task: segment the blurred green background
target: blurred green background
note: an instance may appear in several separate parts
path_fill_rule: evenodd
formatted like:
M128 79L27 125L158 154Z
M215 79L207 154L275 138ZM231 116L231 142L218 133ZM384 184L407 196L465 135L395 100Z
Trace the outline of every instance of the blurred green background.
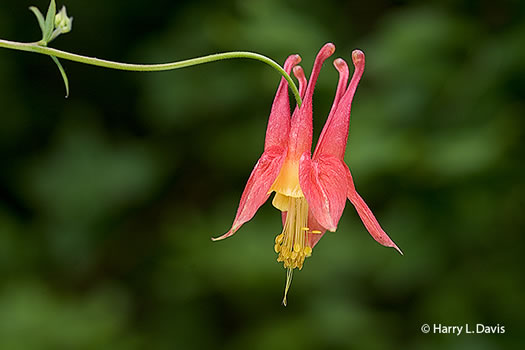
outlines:
M231 239L213 244L209 238L224 233L231 225L246 179L262 151L266 123L279 76L267 66L253 61L230 61L164 73L137 73L114 71L63 61L71 82L71 96L66 100L59 72L48 57L0 49L0 349L387 349L488 349L521 348L525 345L523 253L524 203L525 6L523 1L368 1L173 1L167 0L137 1L67 0L68 13L74 17L73 32L57 39L51 46L82 54L136 63L164 62L231 50L250 50L263 53L282 63L289 53L300 53L308 73L318 49L329 40L337 45L336 55L349 60L351 49L361 48L368 57L365 74L354 101L347 159L359 190L387 232L405 252L404 257L375 243L366 231L352 206L348 204L336 233L326 234L301 272L295 274L287 308L281 306L285 273L273 250L273 239L281 230L280 214L268 203ZM48 0L1 0L0 5L0 38L32 42L40 38L39 28L27 6L47 8ZM314 126L318 136L332 102L338 74L330 64L324 66L315 95ZM504 325L506 334L466 335L423 334L419 329L423 323L450 325Z

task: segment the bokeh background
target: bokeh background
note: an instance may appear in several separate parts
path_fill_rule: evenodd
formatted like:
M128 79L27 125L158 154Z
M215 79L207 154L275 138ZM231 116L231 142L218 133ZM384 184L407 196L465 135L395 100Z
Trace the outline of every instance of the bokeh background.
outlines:
M523 251L524 205L525 3L521 1L307 1L247 0L139 1L67 0L68 13L75 18L72 33L60 37L51 45L68 51L121 61L143 63L164 62L231 50L250 50L268 55L281 63L290 53L300 53L307 73L319 48L328 41L336 43L337 55L350 60L351 49L360 48L367 54L367 68L353 105L350 138L346 159L352 169L357 187L389 234L405 252L405 257L377 244L366 231L349 203L336 233L326 235L294 279L286 309L281 303L286 273L273 250L273 239L281 230L280 214L268 203L231 239L213 244L209 237L224 233L231 225L245 181L262 151L266 123L279 75L260 62L236 60L163 73L119 72L63 61L71 82L71 96L66 100L59 72L48 57L0 49L0 349L387 349L521 349L525 343ZM32 5L47 9L47 0L1 0L0 5L0 38L30 42L41 38L37 22L27 8ZM324 65L314 100L315 135L319 135L332 101L338 75L331 64ZM422 324L505 326L505 335L464 335L424 334L419 330Z

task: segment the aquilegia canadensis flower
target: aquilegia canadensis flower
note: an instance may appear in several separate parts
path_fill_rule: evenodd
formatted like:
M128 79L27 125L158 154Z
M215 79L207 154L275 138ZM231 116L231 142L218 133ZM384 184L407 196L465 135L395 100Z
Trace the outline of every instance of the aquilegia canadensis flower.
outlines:
M299 81L299 91L304 103L290 115L288 85L285 79L281 79L271 111L266 133L264 152L252 171L240 200L239 207L231 229L223 235L213 240L223 239L232 235L246 222L252 219L259 207L275 192L272 204L282 212L283 232L276 237L274 249L278 255L277 261L282 262L287 270L287 278L283 302L286 306L286 297L291 281L293 270L297 268L302 269L305 258L311 256L312 250L327 230L335 232L348 198L356 209L365 227L376 241L385 246L395 248L401 255L402 252L383 230L362 198L356 191L350 171L344 161L348 135L352 99L364 70L365 56L360 50L352 51L352 58L355 69L348 87L349 70L345 61L339 57L333 63L339 73L339 80L333 104L312 156L311 153L312 141L312 99L315 85L323 62L335 52L335 46L329 42L321 48L315 60L312 72L308 83L301 67L297 65L301 60L299 55L292 55L287 58L284 68L288 74L292 71Z

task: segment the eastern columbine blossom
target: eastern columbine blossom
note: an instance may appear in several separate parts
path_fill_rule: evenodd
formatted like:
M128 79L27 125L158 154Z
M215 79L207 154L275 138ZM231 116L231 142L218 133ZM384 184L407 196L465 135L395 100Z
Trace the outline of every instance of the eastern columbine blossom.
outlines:
M305 258L311 256L313 248L327 230L335 232L348 198L356 209L364 225L375 240L384 246L393 247L402 255L402 252L383 230L364 201L356 191L349 168L344 162L344 158L349 130L351 103L359 81L364 71L365 59L363 52L356 50L351 54L355 69L348 87L349 70L345 61L339 57L333 63L339 73L339 80L333 104L313 154L311 154L312 140L312 100L315 84L324 61L334 53L336 47L329 42L321 48L315 60L312 72L308 83L301 67L296 65L302 60L298 55L288 56L283 69L289 74L292 70L299 82L299 89L303 102L301 107L296 107L292 117L290 113L288 86L286 79L282 78L274 100L267 127L264 151L252 172L242 195L237 213L232 226L228 232L214 240L224 239L234 234L242 225L253 217L260 206L275 192L272 204L282 212L283 232L276 237L274 249L278 255L277 261L282 262L287 270L287 278L283 302L286 306L286 295L291 282L293 269L297 268L302 269Z

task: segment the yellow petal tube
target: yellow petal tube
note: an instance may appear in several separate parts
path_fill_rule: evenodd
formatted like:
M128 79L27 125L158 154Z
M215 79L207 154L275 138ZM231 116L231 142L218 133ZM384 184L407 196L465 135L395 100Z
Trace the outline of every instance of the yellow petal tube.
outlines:
M290 197L304 197L304 196L299 183L299 162L294 160L286 159L283 165L277 178L274 182L270 190L282 195ZM283 211L287 211L287 209L282 209L276 206L275 199L272 204L279 209Z

